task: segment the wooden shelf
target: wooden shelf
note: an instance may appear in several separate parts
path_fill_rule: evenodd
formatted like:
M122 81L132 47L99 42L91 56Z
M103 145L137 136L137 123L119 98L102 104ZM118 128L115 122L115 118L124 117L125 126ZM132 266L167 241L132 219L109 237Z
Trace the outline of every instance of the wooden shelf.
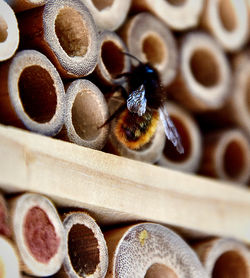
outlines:
M69 143L35 134L15 128L0 125L0 187L6 192L29 191L41 193L47 195L59 205L64 206L80 206L88 210L95 215L100 224L108 225L117 223L141 220L148 220L209 234L233 237L250 243L250 192L246 189L209 179L182 173L135 161L98 151L82 147Z

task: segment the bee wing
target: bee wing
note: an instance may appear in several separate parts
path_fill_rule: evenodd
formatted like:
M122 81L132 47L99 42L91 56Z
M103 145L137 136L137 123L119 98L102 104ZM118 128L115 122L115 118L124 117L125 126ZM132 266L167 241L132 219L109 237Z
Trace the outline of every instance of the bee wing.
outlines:
M145 88L143 84L136 90L132 92L129 96L127 100L127 107L130 112L136 113L140 116L141 116L145 113L147 104L147 100L145 97Z
M167 111L166 104L165 104L159 109L160 117L164 127L165 133L167 137L173 144L176 148L179 153L184 153L184 149L181 142L181 139L176 128L169 115Z

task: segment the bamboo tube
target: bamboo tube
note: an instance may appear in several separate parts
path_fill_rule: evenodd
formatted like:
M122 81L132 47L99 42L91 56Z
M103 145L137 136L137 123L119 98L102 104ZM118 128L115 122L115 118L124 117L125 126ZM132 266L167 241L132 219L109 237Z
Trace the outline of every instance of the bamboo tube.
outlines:
M196 255L193 251L178 235L167 228L158 224L148 223L143 223L106 232L105 237L108 245L109 255L109 266L106 278L115 277L123 278L128 277L140 278L143 277L149 278L156 277L163 277L180 278L184 277L195 278L203 278L207 277L206 273Z
M14 247L12 243L4 237L0 235L0 277L3 278L20 278L19 261L18 256Z
M177 78L168 90L171 95L187 108L197 112L202 112L221 108L230 92L229 90L230 80L230 67L227 59L221 48L219 46L210 36L204 33L194 32L186 35L181 42L180 59L180 69Z
M207 272L209 277L214 278L235 278L237 277L242 278L246 278L250 277L250 254L246 247L241 243L237 241L232 239L222 238L217 238L215 239L211 239L197 244L193 246L205 268Z
M5 235L3 236L10 237L11 235L11 233L9 225L9 218L7 206L6 202L2 194L0 194L0 235ZM0 272L1 273L1 270ZM1 278L1 275L0 276Z
M206 136L204 142L204 148L202 161L200 171L200 173L206 175L234 182L241 183L246 183L250 175L250 147L247 139L245 135L240 130L235 129L231 130L226 130L212 133Z
M0 79L0 119L2 123L14 125L20 127L24 127L30 130L47 135L53 136L59 132L63 124L65 100L65 94L62 81L58 73L50 61L42 54L34 50L24 50L15 55L13 59L0 65L1 76Z
M79 0L55 0L53 1L48 1L45 6L30 10L23 13L18 17L21 39L21 43L24 48L34 48L39 50L45 54L54 64L63 77L79 77L89 75L94 69L97 62L98 40L95 24L91 15L85 5Z
M198 126L191 114L178 105L172 102L167 102L167 110L179 133L184 149L184 154L180 154L169 140L166 140L164 149L161 157L158 163L162 166L189 172L195 172L198 168L200 163L202 151L202 141L200 131Z
M2 0L0 0L0 62L8 59L13 56L18 46L19 42L19 31L16 17L13 11L9 5Z
M121 0L81 0L88 8L92 15L98 28L102 30L108 30L112 31L116 30L119 26L121 26L125 19L128 13L131 4L131 0L125 0L127 1Z
M151 1L149 0L133 0L132 8L136 11L149 11L162 20L167 24L173 29L181 31L189 28L194 27L198 24L200 15L202 11L204 0L195 1L197 0L166 0L168 1L160 0Z
M67 253L65 257L63 265L61 269L57 274L56 277L65 278L72 278L87 277L100 278L105 277L108 265L108 252L106 243L103 235L99 227L93 218L87 214L82 212L72 212L67 214L63 222L66 233L67 247Z
M122 40L116 33L109 31L103 31L100 36L100 46L99 57L97 65L95 69L95 72L97 76L104 84L108 85L121 84L125 82L125 78L117 76L123 73L130 71L130 58L121 52L128 52L127 48Z
M202 18L202 26L212 34L226 51L237 51L244 45L248 38L248 15L247 8L245 0L206 0L204 12Z
M174 79L176 75L177 65L177 55L176 44L173 36L171 32L165 24L158 19L152 15L148 13L140 13L130 19L121 31L121 35L125 42L129 50L129 52L143 62L148 62L154 66L159 72L161 81L163 86L168 85Z
M109 123L102 127L103 123L105 123L109 116L108 107L107 103L102 93L98 88L98 87L88 80L79 79L70 83L66 91L66 99L65 122L65 128L58 136L59 138L70 141L83 146L95 149L102 149L106 143L108 137L109 127Z
M48 0L5 0L13 9L16 13L19 12L26 10L27 10L44 5Z
M18 249L23 263L22 267L24 272L37 276L47 276L55 274L60 268L64 258L66 249L65 242L65 234L62 223L53 204L46 198L37 194L26 193L18 197L10 202L11 208L12 218L11 218L14 237Z

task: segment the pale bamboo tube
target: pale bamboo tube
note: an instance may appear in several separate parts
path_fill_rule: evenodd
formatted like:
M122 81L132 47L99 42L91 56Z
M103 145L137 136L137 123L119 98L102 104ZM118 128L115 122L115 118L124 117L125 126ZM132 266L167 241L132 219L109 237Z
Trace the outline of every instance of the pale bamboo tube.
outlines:
M159 121L159 116L157 112L154 113L146 131L141 133L141 134L137 140L130 140L126 133L126 129L124 129L123 124L127 119L128 111L126 107L125 109L112 120L111 125L108 141L106 146L106 150L112 153L122 156L146 162L153 163L157 162L159 159L163 150L166 138L165 137L165 133L161 121ZM116 93L109 99L108 104L111 115L124 104L119 95Z
M204 139L204 148L203 155L200 172L202 174L234 182L241 183L246 183L250 175L250 148L249 143L244 133L236 129L226 130L219 132L215 132L211 134L206 135Z
M16 12L20 12L26 10L27 10L44 5L48 0L5 0L13 9Z
M148 223L144 223L109 231L104 234L107 242L109 253L109 266L106 278L114 277L125 278L133 277L134 278L138 278L147 277L145 278L160 277L183 278L185 277L192 278L203 278L207 277L205 271L193 250L175 233L169 229L158 224Z
M175 40L171 32L168 28L167 25L152 15L148 13L140 13L130 19L125 25L121 31L122 38L123 38L129 50L129 52L143 62L148 62L154 66L158 70L163 87L167 85L174 79L176 75L177 65L177 48Z
M0 0L0 62L8 59L13 56L18 46L19 42L19 31L16 17L13 11L9 5L2 0Z
M96 27L92 17L85 5L79 0L56 0L52 1L48 1L45 6L30 10L19 15L19 26L22 46L28 48L35 48L46 54L64 77L79 77L88 75L93 71L97 63L98 41Z
M107 124L102 127L101 126L105 123L109 116L108 105L102 93L97 86L88 80L78 79L70 83L66 91L66 99L65 122L65 127L58 136L59 138L70 141L83 146L95 149L102 149L106 143L108 136L109 128L109 124Z
M198 126L191 114L187 111L178 105L172 102L167 102L167 110L172 120L176 127L181 138L182 144L184 148L184 154L180 154L169 140L166 140L164 149L161 157L158 163L162 166L170 168L177 169L181 171L194 172L198 169L200 163L202 151L202 143L201 134Z
M248 249L241 243L237 241L232 239L222 238L217 238L215 239L211 239L197 244L193 246L205 268L207 272L209 277L214 278L250 278L250 254Z
M11 235L11 233L9 225L9 214L6 202L2 194L0 192L0 235L5 235L3 236L10 237ZM1 273L1 270L0 272ZM1 278L1 275L0 276Z
M121 84L126 81L124 77L118 77L119 74L130 71L130 58L126 55L123 54L123 52L128 52L127 48L122 40L116 33L109 31L105 31L101 33L99 41L100 43L99 57L97 65L95 69L95 72L98 77L104 84L109 85Z
M180 57L180 66L178 75L175 81L171 85L168 91L170 92L173 97L183 104L187 108L197 112L206 111L220 108L224 103L229 94L230 76L231 73L228 61L222 50L213 38L204 33L194 32L186 35L181 42Z
M61 269L57 274L56 277L65 278L77 278L84 277L101 278L105 277L108 265L108 252L106 243L103 235L99 227L93 218L87 214L83 212L72 212L68 213L64 219L63 223L66 233L67 249L67 253L65 257L63 265Z
M12 243L4 237L0 235L0 277L3 278L18 278L20 277L19 260L18 255Z
M173 29L178 30L184 30L189 28L194 27L198 24L199 20L202 10L204 2L203 0L153 0L155 1L147 0L133 0L132 8L137 11L148 11L152 13L161 19Z
M131 4L131 0L81 0L88 8L90 11L93 17L98 28L102 30L108 30L112 31L116 30L119 26L121 26L125 19L128 13Z
M202 18L202 26L208 30L217 40L226 51L237 51L244 45L247 40L248 36L248 15L247 8L245 0L206 0L204 12Z
M65 232L59 216L53 204L47 198L37 194L26 193L14 199L10 202L12 219L11 219L14 238L22 261L22 268L24 272L36 276L47 276L55 274L60 268L64 258L66 249L65 236Z
M64 119L65 93L63 84L61 78L53 65L46 56L34 50L25 50L16 54L13 59L0 65L1 76L0 77L0 119L2 123L23 127L42 134L53 136L59 132L63 124Z

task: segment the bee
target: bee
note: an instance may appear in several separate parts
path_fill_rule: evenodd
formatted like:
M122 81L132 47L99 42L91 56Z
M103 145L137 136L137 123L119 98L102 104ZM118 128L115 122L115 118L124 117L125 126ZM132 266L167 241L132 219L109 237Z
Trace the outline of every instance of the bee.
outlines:
M137 66L134 66L130 72L122 73L117 77L125 77L128 83L129 93L125 89L123 86L119 86L126 103L119 108L110 118L109 121L116 117L118 113L120 114L116 129L116 132L126 145L132 149L137 149L142 145L138 143L139 137L143 143L147 143L154 133L156 129L158 117L159 117L163 124L164 130L167 137L173 144L179 153L184 153L184 151L179 134L167 111L166 102L166 95L163 91L158 72L150 63L143 63L134 56L129 53L123 52L123 54L128 56L137 61Z

